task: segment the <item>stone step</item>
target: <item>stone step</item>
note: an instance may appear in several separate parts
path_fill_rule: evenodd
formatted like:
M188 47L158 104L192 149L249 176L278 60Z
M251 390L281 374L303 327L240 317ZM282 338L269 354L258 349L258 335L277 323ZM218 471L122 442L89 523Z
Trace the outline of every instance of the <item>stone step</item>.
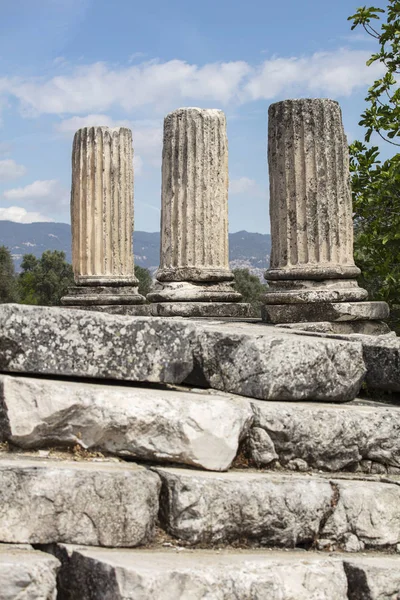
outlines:
M400 558L386 555L373 555L331 556L323 553L299 551L282 552L276 551L221 550L194 550L181 549L123 550L59 546L50 550L63 560L59 580L59 600L197 600L247 600L251 598L259 600L376 600L396 599L400 593Z
M393 476L390 482L383 482L375 478L353 479L336 476L309 475L271 472L234 471L226 473L195 472L187 469L163 468L155 468L162 480L160 503L160 519L165 530L174 537L193 544L235 543L246 541L266 545L285 547L316 547L336 550L355 551L365 549L397 549L400 542L400 477Z
M400 407L358 399L345 404L263 402L212 390L199 390L176 386L169 389L68 381L0 375L0 439L24 449L29 449L79 445L84 448L160 464L164 462L195 466L208 470L222 471L229 468L236 455L240 439L245 441L246 452L255 466L304 471L311 470L360 472L383 474L400 474Z
M365 372L361 343L303 336L271 326L236 322L201 321L169 318L127 317L59 308L16 305L1 305L0 310L0 372L114 379L158 383L180 383L184 382L264 400L305 400L343 402L353 399L359 391Z
M0 544L0 596L1 600L56 600L57 596L56 581L57 572L60 566L60 562L54 557L46 553L34 550L31 546L22 547L4 544Z
M157 474L136 465L104 461L75 462L66 460L19 458L0 458L0 542L42 544L58 542L115 547L130 547L149 542L152 538L158 510L160 482Z
M0 411L0 439L25 449L79 444L83 447L109 453L158 463L165 462L191 465L218 471L228 469L236 455L240 440L245 436L254 417L250 403L243 398L193 393L177 390L98 384L0 375L0 396L2 407Z
M255 415L253 426L250 431L248 448L252 459L257 466L264 467L273 465L296 470L320 469L326 471L339 471L344 470L371 473L400 474L400 406L396 406L368 401L356 400L346 404L291 403L275 402L262 402L253 400L251 404Z

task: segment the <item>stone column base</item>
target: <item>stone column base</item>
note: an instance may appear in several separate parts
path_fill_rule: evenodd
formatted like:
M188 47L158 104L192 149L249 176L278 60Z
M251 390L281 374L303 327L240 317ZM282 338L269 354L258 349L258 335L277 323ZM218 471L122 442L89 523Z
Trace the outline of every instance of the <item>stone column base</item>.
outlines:
M232 282L202 282L180 281L172 282L156 282L153 291L146 296L150 302L156 303L160 302L175 303L189 303L193 302L197 303L201 302L206 303L224 303L239 302L242 298L241 294L234 289Z
M368 296L368 292L364 289L359 287L357 281L353 279L345 279L341 280L337 280L308 281L304 280L270 281L268 289L263 298L263 303L277 305L283 304L324 303L349 302L356 302L367 300Z
M153 316L166 317L198 317L219 318L223 317L236 318L246 318L250 317L251 304L235 302L156 302L151 305L151 313Z
M88 307L95 306L122 305L138 305L143 304L147 301L143 296L139 294L137 286L75 286L68 289L67 295L61 299L61 303L65 306L71 307L76 306Z
M384 302L368 302L320 302L296 304L263 304L261 313L262 319L266 323L279 324L309 322L319 322L323 321L332 322L339 322L381 320L387 319L389 315L389 306Z

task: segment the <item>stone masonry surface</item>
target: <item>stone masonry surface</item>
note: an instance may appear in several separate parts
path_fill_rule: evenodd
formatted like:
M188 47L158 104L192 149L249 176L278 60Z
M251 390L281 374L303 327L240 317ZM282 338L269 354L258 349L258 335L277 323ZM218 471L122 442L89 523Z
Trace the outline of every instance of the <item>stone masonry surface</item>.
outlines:
M158 467L156 471L162 479L160 510L161 520L168 532L192 544L207 543L236 542L240 540L252 540L268 546L300 547L312 547L316 544L322 547L359 551L365 548L374 549L395 549L400 542L400 482L384 483L377 481L349 480L303 475L233 471L224 474L206 473L195 473L188 470Z
M129 547L147 543L152 539L157 514L160 483L156 474L133 464L117 464L113 462L81 462L23 458L17 459L0 457L0 542L43 544L57 542L116 547L122 546Z
M56 583L56 577L60 564L58 560L48 554L34 550L29 546L24 547L20 546L0 544L0 596L1 600L56 600L57 596Z
M77 444L85 448L94 448L103 452L155 462L169 462L192 465L213 470L225 470L230 466L237 453L239 442L247 432L253 418L253 413L250 404L243 398L233 398L163 389L94 384L22 377L0 376L0 438L23 448L44 448L48 446L73 446Z

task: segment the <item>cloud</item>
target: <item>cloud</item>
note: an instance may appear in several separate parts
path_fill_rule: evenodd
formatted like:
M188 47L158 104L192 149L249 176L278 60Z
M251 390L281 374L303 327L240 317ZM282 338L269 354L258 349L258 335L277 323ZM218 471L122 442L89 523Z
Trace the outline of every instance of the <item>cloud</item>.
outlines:
M12 206L7 208L0 208L0 220L7 220L16 222L21 223L44 222L54 222L54 220L43 215L38 212L29 212L24 208L16 206Z
M243 97L254 100L274 98L288 94L313 95L326 95L334 98L342 96L348 96L358 88L367 85L382 73L382 64L374 64L369 67L365 64L370 55L369 51L340 49L334 52L322 52L316 53L309 57L277 58L265 61L247 83L243 91Z
M258 192L258 187L256 181L247 177L242 177L230 180L229 189L230 194L235 195L254 192Z
M25 166L17 164L14 160L10 159L6 159L4 160L0 160L0 181L5 181L15 179L20 177L24 175L26 171Z
M14 78L0 80L0 87L19 100L24 116L34 116L40 114L61 114L104 111L116 105L127 111L152 105L164 112L165 107L196 97L205 101L215 101L225 104L234 98L240 83L251 69L246 62L214 63L201 66L190 64L181 60L172 60L167 62L150 61L126 67L116 68L100 62L84 66L75 67L69 75L57 76L47 80Z
M22 115L33 117L41 114L80 115L87 113L87 117L75 116L59 125L65 131L92 117L102 116L112 121L104 112L117 108L127 113L143 111L147 114L161 114L172 108L194 102L223 106L292 95L327 95L332 97L347 96L358 88L366 85L382 71L381 64L365 65L370 53L365 50L343 48L333 51L315 53L309 56L293 57L272 57L257 65L252 65L244 61L205 64L201 66L176 59L166 62L146 61L139 64L116 67L102 62L72 67L68 73L47 78L0 78L0 95L13 97L18 101Z
M4 191L3 194L4 198L10 201L17 200L27 202L33 202L37 208L52 209L66 206L69 202L69 194L66 189L62 187L58 180L37 180L32 183L23 187L15 188Z

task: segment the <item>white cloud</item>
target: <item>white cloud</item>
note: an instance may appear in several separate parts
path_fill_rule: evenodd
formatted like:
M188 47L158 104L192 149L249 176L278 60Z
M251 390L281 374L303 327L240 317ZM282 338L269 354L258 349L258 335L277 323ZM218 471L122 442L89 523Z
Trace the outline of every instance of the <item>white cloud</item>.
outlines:
M0 208L0 220L7 220L16 222L21 223L44 222L54 222L54 220L43 215L38 212L29 212L24 208L16 206L12 206L7 208Z
M131 110L152 105L163 111L168 106L193 98L218 102L224 104L233 99L242 80L250 71L249 65L243 61L207 64L203 66L192 65L180 60L172 60L164 63L149 61L136 65L118 68L111 67L104 63L96 63L89 65L76 67L70 75L56 76L48 80L14 78L0 80L0 88L19 99L24 115L76 113L104 111L114 106L119 106L126 110Z
M25 166L17 164L14 160L10 159L6 159L4 160L0 160L0 181L12 180L20 177L24 175L26 171Z
M69 203L69 195L66 189L62 187L58 180L38 180L24 187L10 189L3 192L3 196L8 200L18 200L26 202L33 202L37 208L59 208L65 206Z
M262 99L271 99L285 94L314 95L326 95L331 97L348 96L358 88L367 85L382 72L382 66L378 63L369 67L365 64L370 55L369 51L340 49L333 52L322 52L316 53L309 57L275 58L265 61L247 83L243 92L243 97L255 100Z
M4 197L8 199L25 199L40 198L49 196L54 189L55 185L57 184L57 180L38 180L24 187L16 188L8 190L3 193Z
M258 187L256 181L252 179L245 177L241 177L239 178L231 180L229 186L229 191L231 195L236 195L258 191Z
M0 78L0 92L2 96L9 95L18 99L23 116L35 116L41 114L58 114L62 115L87 113L87 117L75 116L59 125L61 131L79 127L82 122L89 123L91 117L105 116L104 125L113 120L103 113L116 108L129 112L140 110L161 115L172 107L195 102L223 106L233 102L242 103L260 99L269 99L291 95L327 95L332 97L347 96L360 87L368 84L382 71L381 64L365 65L370 53L366 50L344 49L327 52L319 52L309 56L295 57L273 57L255 66L243 61L198 65L176 60L166 62L148 61L135 65L116 67L101 62L72 68L69 73L48 78Z

